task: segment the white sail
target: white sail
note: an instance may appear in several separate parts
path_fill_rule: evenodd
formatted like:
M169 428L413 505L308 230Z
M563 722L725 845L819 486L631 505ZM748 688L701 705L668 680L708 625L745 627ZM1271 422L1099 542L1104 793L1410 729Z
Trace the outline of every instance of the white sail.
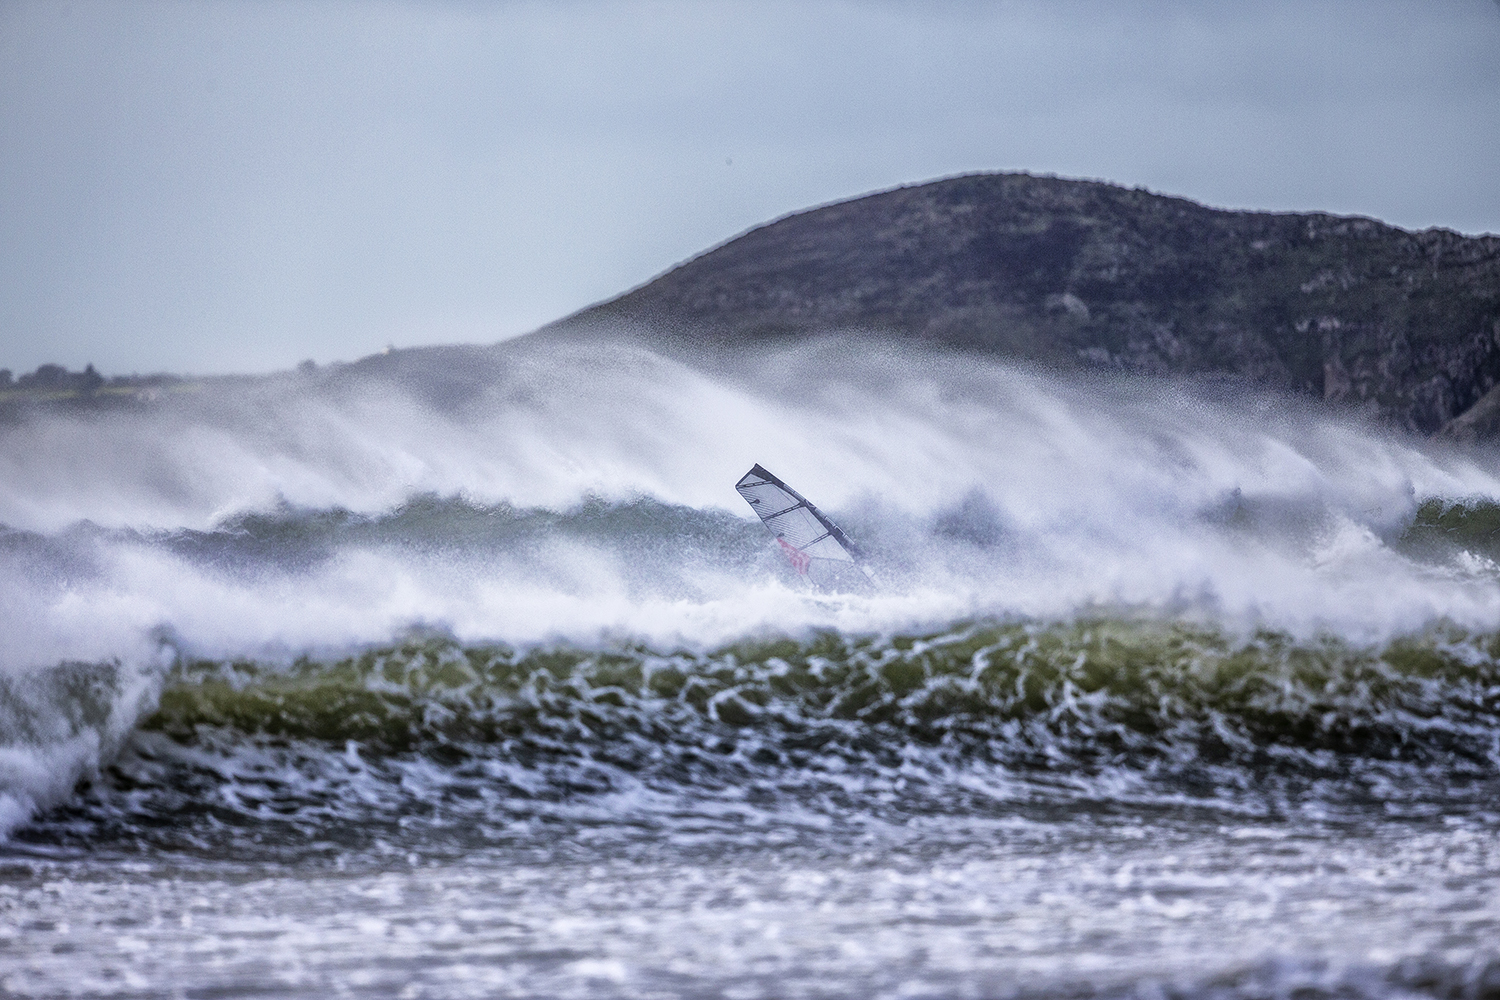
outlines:
M818 585L832 589L862 579L874 580L873 574L860 557L859 551L841 530L809 501L757 463L737 484L736 488L776 539L797 572Z

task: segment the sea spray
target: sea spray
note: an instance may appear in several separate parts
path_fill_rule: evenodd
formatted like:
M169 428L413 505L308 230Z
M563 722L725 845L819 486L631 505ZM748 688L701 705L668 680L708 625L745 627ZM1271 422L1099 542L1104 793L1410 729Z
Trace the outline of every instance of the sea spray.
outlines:
M1330 412L1231 386L1091 378L891 348L867 340L769 348L746 360L697 366L628 346L516 345L393 355L269 380L207 380L120 413L37 413L0 428L0 726L8 836L0 875L0 989L19 995L267 992L288 996L876 996L1487 997L1494 991L1500 874L1500 667L1499 481L1487 452L1455 452ZM792 479L867 551L884 585L866 594L806 589L732 490L757 461Z
M0 840L31 818L35 812L64 802L80 781L97 780L100 768L113 760L142 717L151 711L165 671L128 666L117 661L98 663L66 662L52 667L0 676Z

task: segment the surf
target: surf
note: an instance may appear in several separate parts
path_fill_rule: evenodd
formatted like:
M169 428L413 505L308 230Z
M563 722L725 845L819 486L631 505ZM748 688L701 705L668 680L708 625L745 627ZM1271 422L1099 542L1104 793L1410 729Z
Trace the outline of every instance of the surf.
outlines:
M1167 628L1206 628L1232 646L1271 633L1312 657L1323 637L1348 649L1378 649L1437 628L1488 636L1500 599L1489 525L1500 486L1477 457L1271 396L1159 380L1113 382L876 345L853 359L829 341L764 351L744 363L695 364L630 345L515 345L475 351L461 385L446 376L447 355L414 353L308 376L227 382L212 394L178 393L152 407L110 417L45 414L0 430L0 592L8 612L0 665L16 691L75 670L114 677L103 715L76 716L67 705L17 696L6 745L32 763L11 770L14 823L67 799L78 781L97 777L162 707L197 698L183 664L214 664L205 692L234 676L295 706L308 690L368 701L380 725L417 726L414 747L435 739L359 680L345 690L314 679L426 629L463 650L632 650L625 657L681 656L705 677L727 668L719 650L773 636L801 645L822 634L893 650L913 636L959 634L971 623L1056 629L1075 621L1152 619ZM789 540L810 562L878 566L882 586L810 589L733 487L753 466L758 489L782 491L816 534ZM455 719L494 719L448 697L410 703ZM270 730L235 713L223 731L257 741ZM760 719L761 702L718 692L719 704ZM297 740L364 739L288 722ZM819 499L818 508L764 470L771 464Z

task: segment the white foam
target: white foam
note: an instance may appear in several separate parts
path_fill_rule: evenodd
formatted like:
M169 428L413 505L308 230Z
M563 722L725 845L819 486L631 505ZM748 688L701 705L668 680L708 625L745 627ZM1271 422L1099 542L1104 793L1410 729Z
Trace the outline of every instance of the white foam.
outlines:
M513 350L460 402L433 407L381 380L324 391L294 380L185 396L154 412L38 419L0 431L0 522L54 536L81 519L109 527L203 528L228 515L283 503L379 514L419 492L561 510L592 495L724 508L748 519L731 484L758 460L908 563L889 590L870 597L817 598L766 576L676 565L665 551L654 590L619 552L576 538L547 541L542 552L434 556L395 547L343 550L305 573L238 575L192 563L161 547L108 534L78 543L98 565L53 586L22 560L0 561L0 588L11 610L0 667L29 668L68 658L150 657L148 634L165 625L194 649L225 655L379 642L412 622L442 623L463 637L527 641L624 633L664 641L714 642L767 627L821 626L876 631L969 615L1060 615L1109 602L1204 611L1235 621L1372 638L1442 618L1491 627L1500 608L1500 584L1484 568L1441 572L1394 553L1385 542L1425 496L1500 497L1491 457L1453 454L1304 406L1252 394L1219 404L1171 383L1064 377L970 359L848 349L829 341L781 351L715 375L624 345ZM977 495L994 512L1002 544L987 548L931 534L933 520ZM1213 519L1238 505L1274 513L1259 529L1238 532ZM403 374L414 385L433 371Z

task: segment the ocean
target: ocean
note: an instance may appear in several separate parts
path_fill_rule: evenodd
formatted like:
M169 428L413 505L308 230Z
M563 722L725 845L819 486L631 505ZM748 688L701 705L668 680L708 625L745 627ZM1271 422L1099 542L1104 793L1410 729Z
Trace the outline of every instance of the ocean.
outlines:
M125 405L12 413L0 431L0 995L21 997L1222 998L1500 997L1500 460L1492 450L1460 450L1240 385L1056 372L896 347L851 334L713 360L658 353L636 343L518 341L496 347L404 351L275 377L190 380ZM759 462L817 503L867 552L881 585L844 593L807 587L733 488Z

